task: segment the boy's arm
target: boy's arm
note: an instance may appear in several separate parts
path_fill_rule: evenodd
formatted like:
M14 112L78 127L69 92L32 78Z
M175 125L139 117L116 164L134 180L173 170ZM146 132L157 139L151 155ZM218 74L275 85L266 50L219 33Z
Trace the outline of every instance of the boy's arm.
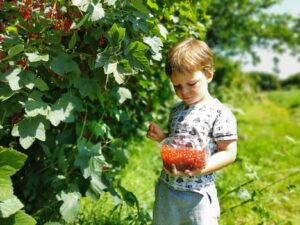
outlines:
M152 122L149 125L149 127L147 133L147 137L154 141L156 141L160 142L167 136L163 131L156 123Z
M208 160L205 168L201 170L200 174L206 174L211 173L220 169L234 162L236 158L237 152L237 141L235 140L226 140L222 141L218 141L217 143L218 147L218 152L210 157Z

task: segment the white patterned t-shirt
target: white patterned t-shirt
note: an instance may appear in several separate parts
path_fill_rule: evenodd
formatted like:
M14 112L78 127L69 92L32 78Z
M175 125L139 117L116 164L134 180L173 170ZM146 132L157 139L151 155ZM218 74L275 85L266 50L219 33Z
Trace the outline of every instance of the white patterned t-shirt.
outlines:
M172 107L169 118L168 131L168 137L180 135L187 135L195 137L200 142L206 146L206 153L208 158L217 152L217 141L224 140L237 140L237 125L235 117L229 108L224 105L216 98L213 98L205 102L192 105L187 105L182 101L177 103ZM187 191L197 191L204 187L208 186L214 183L214 176L212 173L198 176L186 176L182 177L178 176L172 176L162 171L160 179L167 183L172 189Z

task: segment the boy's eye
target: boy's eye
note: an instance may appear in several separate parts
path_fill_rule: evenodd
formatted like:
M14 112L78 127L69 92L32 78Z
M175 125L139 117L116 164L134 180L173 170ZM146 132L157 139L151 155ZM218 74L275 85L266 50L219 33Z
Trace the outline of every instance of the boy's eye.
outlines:
M188 83L188 86L193 86L197 84L198 82L197 80L196 82Z
M173 85L175 89L179 89L180 87L180 85Z

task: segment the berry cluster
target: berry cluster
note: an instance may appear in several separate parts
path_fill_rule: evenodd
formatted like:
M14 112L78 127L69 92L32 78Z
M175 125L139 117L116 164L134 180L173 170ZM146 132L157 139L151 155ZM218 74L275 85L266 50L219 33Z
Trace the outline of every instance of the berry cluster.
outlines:
M53 4L52 4L48 11L45 14L45 18L48 19L52 20L52 21L54 25L54 29L59 31L63 31L66 33L70 32L70 28L73 22L72 21L69 17L64 15L60 10L58 6L59 5L55 3ZM74 14L75 15L73 12L72 15Z
M173 164L175 166L177 170L183 172L187 170L192 171L203 168L206 166L206 154L205 150L198 150L188 148L182 149L175 149L170 146L171 145L163 144L161 150L161 155L163 162L164 167L171 172L173 168Z
M82 16L80 12L76 11L68 12L62 12L61 8L58 2L52 2L51 4L47 4L46 5L45 0L36 1L28 0L24 0L16 2L18 9L24 20L27 21L28 26L31 26L31 22L35 22L33 18L34 13L44 14L45 18L49 20L50 20L53 25L55 30L62 31L66 33L70 33L70 28L73 22L72 19L81 17ZM36 20L39 20L39 17L35 17ZM28 20L32 19L30 23L30 21Z

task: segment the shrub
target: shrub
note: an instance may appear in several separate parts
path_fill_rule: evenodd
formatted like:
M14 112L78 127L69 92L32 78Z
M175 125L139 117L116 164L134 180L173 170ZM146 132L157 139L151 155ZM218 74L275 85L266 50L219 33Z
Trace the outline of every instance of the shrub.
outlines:
M130 138L143 135L144 123L148 118L162 119L163 110L153 113L157 109L166 105L165 100L170 97L169 81L162 74L162 61L163 45L168 46L180 38L189 36L204 37L209 18L205 16L205 6L187 1L181 3L148 1L146 6L142 0L124 1L111 0L33 1L29 0L11 1L0 1L1 16L0 21L0 100L0 116L1 120L0 133L1 146L10 146L27 155L28 158L22 170L13 177L16 194L24 204L25 210L42 224L50 220L59 221L61 216L66 221L73 221L80 209L80 196L87 196L98 200L103 192L109 192L119 201L124 201L133 206L131 193L125 190L115 178L115 174L127 161L127 143ZM182 22L179 26L176 18Z

